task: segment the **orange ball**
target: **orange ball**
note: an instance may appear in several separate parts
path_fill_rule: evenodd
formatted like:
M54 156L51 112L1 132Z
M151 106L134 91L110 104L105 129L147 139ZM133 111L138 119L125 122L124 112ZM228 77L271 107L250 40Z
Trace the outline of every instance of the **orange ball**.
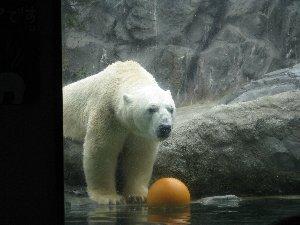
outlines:
M188 205L190 202L190 194L188 189L185 184L180 181L180 180L173 178L161 178L151 185L148 192L147 201L148 206L173 206Z

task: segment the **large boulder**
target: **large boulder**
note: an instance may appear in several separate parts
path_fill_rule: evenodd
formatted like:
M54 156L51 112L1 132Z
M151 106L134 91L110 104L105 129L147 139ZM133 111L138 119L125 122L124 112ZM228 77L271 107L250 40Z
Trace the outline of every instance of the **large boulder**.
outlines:
M219 105L195 110L195 105L191 110L189 106L178 109L177 121L172 136L161 144L153 172L153 180L168 176L176 177L186 182L190 189L194 198L207 195L221 195L225 194L248 195L289 194L299 194L300 184L300 91L286 92L271 96L265 96L252 101L238 103L227 105Z

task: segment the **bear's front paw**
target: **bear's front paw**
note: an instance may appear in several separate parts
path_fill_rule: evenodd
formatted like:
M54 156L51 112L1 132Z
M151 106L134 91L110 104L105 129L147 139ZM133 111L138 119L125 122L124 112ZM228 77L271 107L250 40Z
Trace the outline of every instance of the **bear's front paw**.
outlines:
M89 191L89 195L91 199L95 201L99 204L107 204L112 205L121 204L125 203L125 199L121 196L117 194L102 194L96 191Z
M140 204L145 203L147 196L148 192L148 188L145 186L147 185L133 188L135 186L131 185L129 190L129 188L124 189L124 194L126 203L133 204Z
M127 195L125 198L126 203L129 204L142 204L146 202L146 196L142 195Z

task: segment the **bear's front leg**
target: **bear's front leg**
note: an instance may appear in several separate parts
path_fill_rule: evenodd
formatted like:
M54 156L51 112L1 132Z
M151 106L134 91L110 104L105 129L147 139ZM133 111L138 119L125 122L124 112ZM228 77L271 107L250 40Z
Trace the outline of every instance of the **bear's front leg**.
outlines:
M95 201L100 204L117 204L123 201L122 197L116 193L116 189L115 174L117 165L117 161L119 153L123 146L124 138L122 134L119 129L112 129L113 127L108 128L104 126L100 126L97 123L98 127L89 127L85 139L84 146L83 165L87 186L87 191L91 199Z
M126 198L126 202L131 203L141 203L145 202L148 192L148 187L151 177L156 154L157 152L158 144L150 140L134 136L131 136L126 142L124 155L122 158L122 171L124 175L124 181L123 194Z

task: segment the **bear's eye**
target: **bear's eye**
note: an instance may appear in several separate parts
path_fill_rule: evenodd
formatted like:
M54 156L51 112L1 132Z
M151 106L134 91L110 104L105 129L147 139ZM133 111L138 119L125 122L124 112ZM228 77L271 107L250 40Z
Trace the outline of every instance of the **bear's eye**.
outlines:
M172 107L168 107L167 110L172 114L174 112L174 108Z
M147 111L152 114L153 113L157 112L159 109L159 108L155 106L151 106L150 109L149 107Z

